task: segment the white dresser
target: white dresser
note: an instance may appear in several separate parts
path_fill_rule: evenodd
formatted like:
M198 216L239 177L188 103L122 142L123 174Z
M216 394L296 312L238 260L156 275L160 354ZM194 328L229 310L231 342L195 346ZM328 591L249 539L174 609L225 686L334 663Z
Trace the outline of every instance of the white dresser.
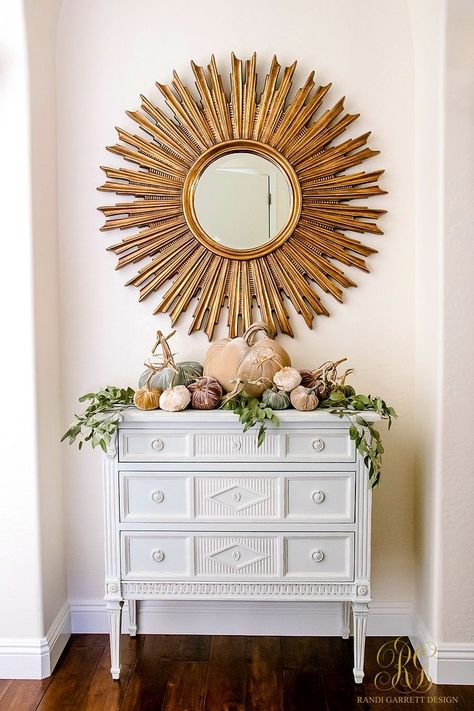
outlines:
M244 434L235 414L226 411L144 412L132 408L125 412L116 441L105 458L104 479L105 543L105 597L110 624L112 675L117 680L120 674L119 645L122 601L129 600L130 634L136 634L136 608L138 600L226 600L333 601L341 606L341 635L348 639L352 608L354 645L354 681L362 682L368 604L371 598L370 579L370 529L371 495L367 481L367 472L348 434L348 421L321 411L303 413L292 410L279 412L281 425L268 430L264 444L258 449L254 430Z

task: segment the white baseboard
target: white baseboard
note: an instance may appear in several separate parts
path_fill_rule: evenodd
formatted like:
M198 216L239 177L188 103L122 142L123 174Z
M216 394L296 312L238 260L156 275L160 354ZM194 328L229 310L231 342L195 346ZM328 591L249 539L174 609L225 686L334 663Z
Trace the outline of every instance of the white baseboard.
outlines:
M12 638L14 639L0 638L0 679L40 679L50 676L60 656L71 633L70 607L67 601L58 614L45 637L30 639Z
M271 635L306 636L314 635L337 636L341 633L341 605L336 603L285 602L199 601L170 601L156 602L144 601L138 605L138 617L139 633L186 634ZM372 636L390 636L407 635L412 632L412 607L410 603L374 603L370 605L368 634ZM73 633L108 633L108 623L103 600L71 600L71 625ZM125 605L122 630L127 632L128 613Z
M474 685L474 643L447 643L434 641L422 622L417 618L414 623L414 632L409 638L417 653L424 670L433 683L440 684Z

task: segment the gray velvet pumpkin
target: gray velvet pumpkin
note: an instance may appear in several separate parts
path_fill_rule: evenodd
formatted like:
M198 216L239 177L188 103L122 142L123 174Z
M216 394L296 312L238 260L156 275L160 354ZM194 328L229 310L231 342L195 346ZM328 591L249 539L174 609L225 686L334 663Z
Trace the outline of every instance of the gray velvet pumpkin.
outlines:
M284 391L274 391L270 389L266 389L262 395L262 400L265 405L273 410L280 410L287 409L290 405L290 396L288 392Z
M139 381L139 387L143 387L149 378L150 387L163 391L168 388L180 385L188 386L197 379L202 376L203 370L202 365L194 361L184 361L173 365L169 363L162 366L155 366L147 368L142 374Z
M150 362L147 368L142 374L139 380L139 387L142 388L148 383L148 387L157 389L162 392L166 389L180 385L188 386L203 374L203 368L201 364L195 361L185 361L176 363L167 341L174 333L174 330L167 338L158 330L156 340L152 350L153 357L157 349L160 345L162 352L162 362L156 363Z

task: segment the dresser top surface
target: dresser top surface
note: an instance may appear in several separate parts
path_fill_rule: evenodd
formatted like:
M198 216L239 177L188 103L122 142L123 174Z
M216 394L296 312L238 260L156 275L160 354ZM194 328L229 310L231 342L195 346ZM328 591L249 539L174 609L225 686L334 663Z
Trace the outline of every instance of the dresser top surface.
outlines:
M143 411L131 406L122 412L122 421L119 426L124 427L128 424L137 423L150 425L171 424L176 427L186 427L192 424L209 425L223 424L230 426L235 425L241 426L237 417L232 411L222 410L187 410L179 412L166 412L162 410ZM306 427L311 426L319 427L325 425L348 427L350 423L347 417L341 418L337 415L332 414L325 410L317 410L309 412L303 412L289 409L275 412L281 424L291 424L293 428L299 424ZM366 421L375 422L380 420L379 414L369 411L361 411L355 414L362 416Z

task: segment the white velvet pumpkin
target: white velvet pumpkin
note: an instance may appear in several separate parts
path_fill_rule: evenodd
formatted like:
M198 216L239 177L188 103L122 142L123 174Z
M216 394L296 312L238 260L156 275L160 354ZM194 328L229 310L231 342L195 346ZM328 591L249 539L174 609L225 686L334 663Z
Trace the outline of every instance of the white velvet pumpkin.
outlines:
M275 374L273 380L278 389L288 392L290 392L295 388L301 383L301 376L298 370L287 366L283 368Z
M185 385L178 385L164 390L160 397L159 405L162 410L169 412L176 412L184 410L189 405L191 398L190 392Z
M204 374L215 378L220 384L225 392L232 392L241 383L243 387L241 391L251 397L259 397L272 381L274 374L286 366L291 365L290 357L283 347L273 339L274 333L270 326L262 322L258 322L251 325L242 336L234 339L225 338L211 345L204 360ZM255 335L262 331L266 336L259 340L255 341Z

